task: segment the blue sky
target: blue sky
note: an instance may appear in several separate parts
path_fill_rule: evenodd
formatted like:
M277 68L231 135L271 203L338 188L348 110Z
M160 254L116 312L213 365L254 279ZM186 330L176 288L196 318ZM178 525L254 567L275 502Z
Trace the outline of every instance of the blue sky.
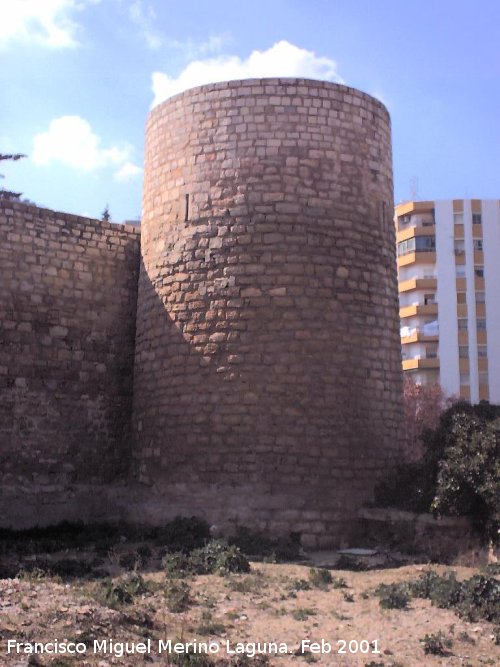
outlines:
M500 3L496 0L376 0L230 0L0 0L0 83L2 87L0 152L25 152L29 157L21 162L0 164L3 185L42 206L98 218L107 203L114 221L140 217L144 128L147 112L155 102L186 88L209 81L254 76L302 76L340 81L380 98L389 108L393 126L395 200L474 197L500 198Z

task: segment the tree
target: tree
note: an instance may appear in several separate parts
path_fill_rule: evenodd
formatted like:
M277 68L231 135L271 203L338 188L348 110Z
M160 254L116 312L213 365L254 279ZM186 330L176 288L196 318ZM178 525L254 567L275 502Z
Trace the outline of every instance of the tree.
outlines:
M456 399L452 397L447 398L441 386L437 383L424 385L418 384L406 374L404 380L404 412L407 452L408 460L415 460L420 458L423 453L423 434L428 429L436 429L441 415Z
M18 193L1 188L0 191L0 199L19 200L21 193ZM11 160L16 161L27 156L24 154L15 153L17 154L0 154L0 160ZM0 174L0 178L4 178L4 175Z
M105 208L101 215L101 220L107 222L109 222L111 218L110 212L109 211L109 207L107 203L105 207Z

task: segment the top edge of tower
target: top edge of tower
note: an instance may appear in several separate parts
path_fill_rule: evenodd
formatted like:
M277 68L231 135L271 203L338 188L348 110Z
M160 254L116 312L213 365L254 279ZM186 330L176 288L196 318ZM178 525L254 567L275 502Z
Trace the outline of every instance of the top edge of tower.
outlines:
M211 83L193 87L169 97L155 105L149 113L148 118L153 118L169 106L180 104L180 105L203 98L209 98L214 94L223 97L237 98L258 95L299 95L304 94L313 97L327 97L335 91L345 97L350 95L354 98L361 99L385 113L390 121L390 114L385 104L375 97L356 88L339 83L316 79L299 77L266 77L262 78L238 79Z

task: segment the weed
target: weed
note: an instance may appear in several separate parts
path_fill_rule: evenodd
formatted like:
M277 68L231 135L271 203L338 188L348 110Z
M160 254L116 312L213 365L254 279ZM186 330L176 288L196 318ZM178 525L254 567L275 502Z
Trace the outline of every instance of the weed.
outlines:
M465 631L463 631L459 633L458 638L462 642L474 645L477 641L472 637Z
M173 613L181 613L187 610L191 603L191 599L189 587L185 582L181 581L182 582L171 582L167 587L165 592L166 604L169 611Z
M346 602L353 603L355 600L354 596L352 594L344 592L343 595L343 597Z
M332 576L329 570L322 568L317 569L313 568L309 569L308 577L313 587L325 590L329 587L327 586L332 583Z
M449 651L452 645L452 640L448 638L441 632L431 634L427 634L419 641L423 644L424 653L433 655L446 656L450 654Z
M228 583L231 590L241 593L250 593L257 594L261 593L262 588L267 588L267 584L258 573L240 578L231 578Z
M188 564L189 570L195 574L212 574L216 573L223 576L233 573L245 573L250 571L250 565L248 559L241 552L237 546L229 545L225 542L220 540L213 540L203 547L195 550L190 554Z
M297 621L303 621L307 620L309 616L311 616L316 615L316 611L312 609L308 608L299 608L292 613L292 617Z
M172 653L169 658L169 663L176 667L216 667L215 663L207 655L195 653L190 647L186 653Z
M332 587L332 588L337 589L349 588L348 587L348 585L346 581L343 577L332 577L331 581Z
M111 608L116 609L120 608L123 604L131 604L136 596L149 592L150 588L141 576L136 573L131 573L122 579L115 582L112 580L105 580L94 590L94 596L97 601Z
M198 634L206 636L219 635L223 634L226 628L223 624L214 620L212 615L210 611L204 610L202 614L199 625L197 626L196 631Z
M295 579L290 583L290 587L292 591L299 591L310 590L311 588L311 583L308 581L304 579Z
M190 573L190 568L189 557L185 554L181 552L177 552L173 553L167 553L162 560L163 567L168 577L173 578L183 578Z

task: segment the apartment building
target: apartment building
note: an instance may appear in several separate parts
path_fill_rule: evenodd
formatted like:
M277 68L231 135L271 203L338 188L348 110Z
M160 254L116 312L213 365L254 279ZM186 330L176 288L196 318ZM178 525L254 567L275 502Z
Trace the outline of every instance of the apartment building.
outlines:
M403 369L420 384L439 382L447 394L459 395L475 403L483 399L500 404L500 200L473 200L413 201L396 206L397 255L403 362Z

